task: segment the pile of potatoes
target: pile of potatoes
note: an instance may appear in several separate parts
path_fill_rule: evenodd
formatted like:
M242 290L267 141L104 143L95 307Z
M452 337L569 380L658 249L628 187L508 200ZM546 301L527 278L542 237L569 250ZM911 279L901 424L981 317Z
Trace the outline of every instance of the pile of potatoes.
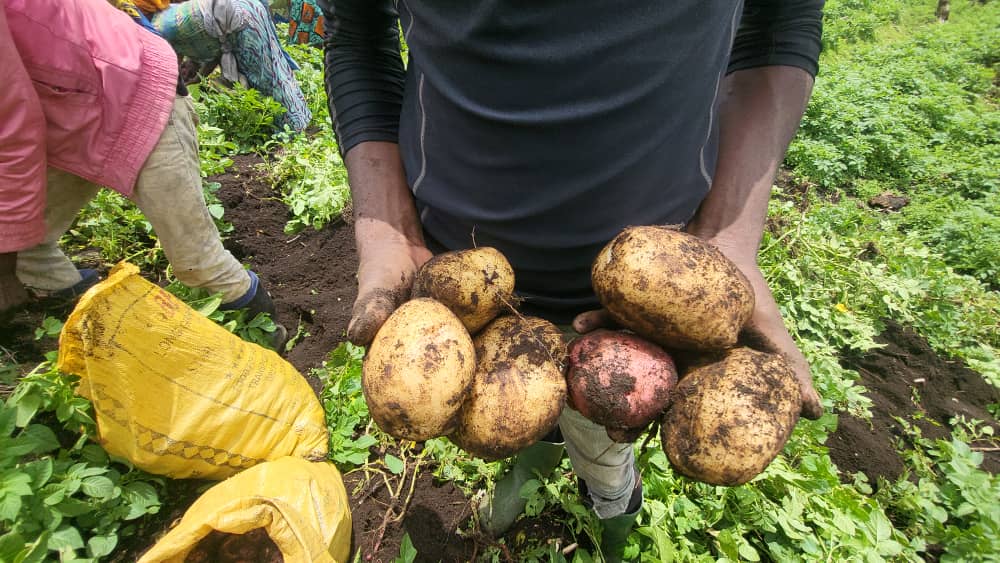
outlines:
M514 271L501 253L491 247L438 254L422 267L415 278L411 298L391 315L372 341L363 366L362 387L372 416L381 429L397 438L421 441L445 435L470 454L490 460L505 458L534 443L553 428L566 401L566 383L563 374L567 351L560 330L548 321L518 314L514 307Z
M738 345L738 339L754 308L753 288L740 271L715 246L672 228L651 226L626 228L600 252L592 267L592 284L599 301L622 330L598 330L579 337L567 348L560 330L546 320L520 315L514 305L514 271L501 253L491 247L449 252L430 259L417 274L410 301L401 306L378 331L364 362L363 387L371 415L383 430L398 438L420 441L444 435L469 453L490 460L506 458L541 438L555 426L565 403L606 428L611 440L633 442L654 420L660 422L662 446L674 467L684 475L713 484L739 485L759 474L781 451L797 421L801 402L796 376L783 357ZM683 355L685 367L679 371L672 356Z
M801 403L797 379L784 357L737 345L739 336L754 310L754 291L742 272L715 247L691 235L666 227L628 227L603 248L593 264L592 281L595 292L612 319L630 332L601 332L583 337L572 344L567 375L571 405L587 417L606 426L612 439L631 442L651 421L660 420L662 445L675 469L690 477L717 485L741 485L760 473L781 451L798 419ZM679 377L667 350L689 360Z

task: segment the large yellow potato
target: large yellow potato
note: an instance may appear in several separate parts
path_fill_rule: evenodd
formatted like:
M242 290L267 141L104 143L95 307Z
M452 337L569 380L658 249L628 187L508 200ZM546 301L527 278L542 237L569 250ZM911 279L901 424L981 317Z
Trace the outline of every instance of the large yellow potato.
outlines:
M700 365L683 377L673 393L673 399L662 421L662 445L673 466L682 474L704 482L719 485L739 485L745 483L763 471L785 445L798 419L801 405L799 386L792 370L782 356L741 347L728 351L716 361Z
M562 370L567 353L560 330L547 321L533 317L505 316L497 319L483 329L474 341L478 361L471 393L462 409L458 429L449 437L461 448L474 455L489 460L505 458L536 442L555 426L566 400L566 385Z
M369 348L363 364L362 384L370 414L382 430L398 438L420 441L449 434L457 424L459 411L470 390L476 361L471 337L457 317L443 305L429 298L410 300L396 310L379 330Z
M513 308L514 272L506 258L496 249L489 247L482 247L473 249L447 252L436 256L424 264L417 274L413 283L412 298L431 297L448 306L460 319L471 334L475 334L506 308Z
M745 276L714 246L693 236L667 227L647 226L626 228L601 251L593 264L592 273L593 288L602 304L617 322L644 337L666 348L708 350L728 348L736 344L740 330L750 317L754 307L754 292Z

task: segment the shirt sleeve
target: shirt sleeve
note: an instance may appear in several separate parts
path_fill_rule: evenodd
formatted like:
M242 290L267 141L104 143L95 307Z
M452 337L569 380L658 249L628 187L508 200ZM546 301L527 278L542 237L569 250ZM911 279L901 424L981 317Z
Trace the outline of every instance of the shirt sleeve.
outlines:
M381 141L398 142L399 117L402 106L405 72L400 52L398 14L393 0L318 0L326 21L326 38L324 44L325 82L330 114L340 150L343 155L357 144L367 141Z
M46 128L40 102L14 42L8 25L3 2L0 2L0 65L7 79L4 87L0 89L0 133L0 253L18 252L42 242L45 232L44 219L46 168L45 136Z
M823 0L746 0L740 25L737 31L728 68L728 72L763 66L781 65L798 67L815 76L818 70L818 61L821 48Z

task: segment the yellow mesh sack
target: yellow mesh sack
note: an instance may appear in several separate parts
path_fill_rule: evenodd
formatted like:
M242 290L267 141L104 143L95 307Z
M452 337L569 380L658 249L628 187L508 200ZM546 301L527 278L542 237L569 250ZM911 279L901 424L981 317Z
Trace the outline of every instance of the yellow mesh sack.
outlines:
M291 457L263 463L215 486L202 495L188 510L179 523L140 558L140 563L181 563L197 544L214 530L231 534L243 534L262 527L281 552L286 563L305 562L347 562L351 538L351 519L345 487L337 469L330 463L314 463Z
M81 377L78 393L93 402L100 442L109 453L126 458L142 470L171 477L221 479L262 462L290 455L318 461L326 458L328 439L323 409L305 379L275 352L242 340L206 318L169 293L139 276L137 267L124 262L113 268L107 279L86 292L66 322L60 336L58 369Z

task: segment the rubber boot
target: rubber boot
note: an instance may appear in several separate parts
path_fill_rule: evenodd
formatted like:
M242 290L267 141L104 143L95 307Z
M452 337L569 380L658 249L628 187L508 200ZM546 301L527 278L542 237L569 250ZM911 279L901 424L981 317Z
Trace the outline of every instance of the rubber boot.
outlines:
M641 510L641 496L639 506L633 511L607 519L602 519L601 551L606 563L621 563L629 535Z
M600 549L606 563L620 563L623 559L623 554L629 536L642 506L643 494L641 475L636 467L635 472L635 486L632 491L625 513L614 517L601 519L602 529ZM592 509L592 501L585 481L578 478L578 485L584 505Z
M287 329L278 322L275 307L270 295L254 271L247 270L251 280L251 285L246 294L232 302L221 305L219 309L228 310L246 308L250 319L261 313L267 313L275 324L275 331L269 334L269 344L280 354L284 352L284 346L287 340Z
M480 526L486 532L495 537L505 533L525 509L526 500L519 495L522 486L531 479L546 478L558 465L562 458L565 448L564 443L555 443L547 441L540 441L519 453L510 471L496 483L492 497L483 501L478 508Z

